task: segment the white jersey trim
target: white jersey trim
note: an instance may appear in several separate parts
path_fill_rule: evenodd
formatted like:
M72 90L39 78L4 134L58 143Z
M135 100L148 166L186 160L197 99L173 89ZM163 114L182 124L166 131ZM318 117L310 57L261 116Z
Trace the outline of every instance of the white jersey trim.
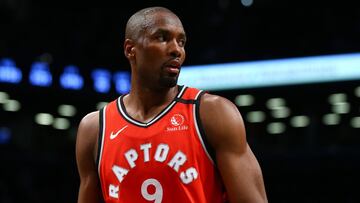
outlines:
M175 99L159 114L147 123L143 123L135 120L129 116L127 114L123 108L123 107L121 104L121 98L123 95L117 99L117 104L119 108L121 115L125 117L127 121L131 122L132 123L143 127L147 127L153 124L169 111L177 102ZM181 90L176 97L177 98L181 98L181 97L186 89L186 86L184 86Z

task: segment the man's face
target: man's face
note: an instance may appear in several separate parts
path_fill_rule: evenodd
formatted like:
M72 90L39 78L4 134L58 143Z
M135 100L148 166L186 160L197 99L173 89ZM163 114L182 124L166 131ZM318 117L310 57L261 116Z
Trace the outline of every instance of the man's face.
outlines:
M179 75L181 66L185 59L185 49L184 49L186 38L182 24L176 16L170 13L164 12L159 12L151 15L149 22L144 32L135 45L136 65L137 70L135 70L139 77L141 83L152 87L165 88L173 87L177 84L177 80Z

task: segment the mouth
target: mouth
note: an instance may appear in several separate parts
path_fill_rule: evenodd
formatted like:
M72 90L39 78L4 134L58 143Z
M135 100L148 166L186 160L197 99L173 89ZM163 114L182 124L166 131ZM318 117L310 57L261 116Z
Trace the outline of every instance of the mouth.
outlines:
M180 62L179 62L176 60L172 60L168 62L166 62L164 68L165 66L165 70L171 74L179 74L181 65Z

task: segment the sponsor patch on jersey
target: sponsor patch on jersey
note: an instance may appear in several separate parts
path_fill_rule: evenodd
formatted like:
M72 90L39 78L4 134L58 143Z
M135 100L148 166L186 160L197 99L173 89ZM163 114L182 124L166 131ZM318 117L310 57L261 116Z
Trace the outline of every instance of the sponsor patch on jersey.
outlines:
M188 130L188 125L184 125L184 123L185 119L183 115L179 114L174 114L170 119L170 126L166 128L167 133L168 132L184 130Z
M182 125L184 122L184 116L180 114L174 114L171 118L170 120L172 125L176 127Z

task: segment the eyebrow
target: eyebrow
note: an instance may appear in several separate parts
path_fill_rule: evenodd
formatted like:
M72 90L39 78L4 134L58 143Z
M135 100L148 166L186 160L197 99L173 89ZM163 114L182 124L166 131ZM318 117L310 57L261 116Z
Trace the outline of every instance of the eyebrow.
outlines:
M157 28L152 34L162 33L166 34L170 34L171 33L169 29L159 28ZM186 40L187 38L185 32L182 32L179 34L180 38L184 38Z

